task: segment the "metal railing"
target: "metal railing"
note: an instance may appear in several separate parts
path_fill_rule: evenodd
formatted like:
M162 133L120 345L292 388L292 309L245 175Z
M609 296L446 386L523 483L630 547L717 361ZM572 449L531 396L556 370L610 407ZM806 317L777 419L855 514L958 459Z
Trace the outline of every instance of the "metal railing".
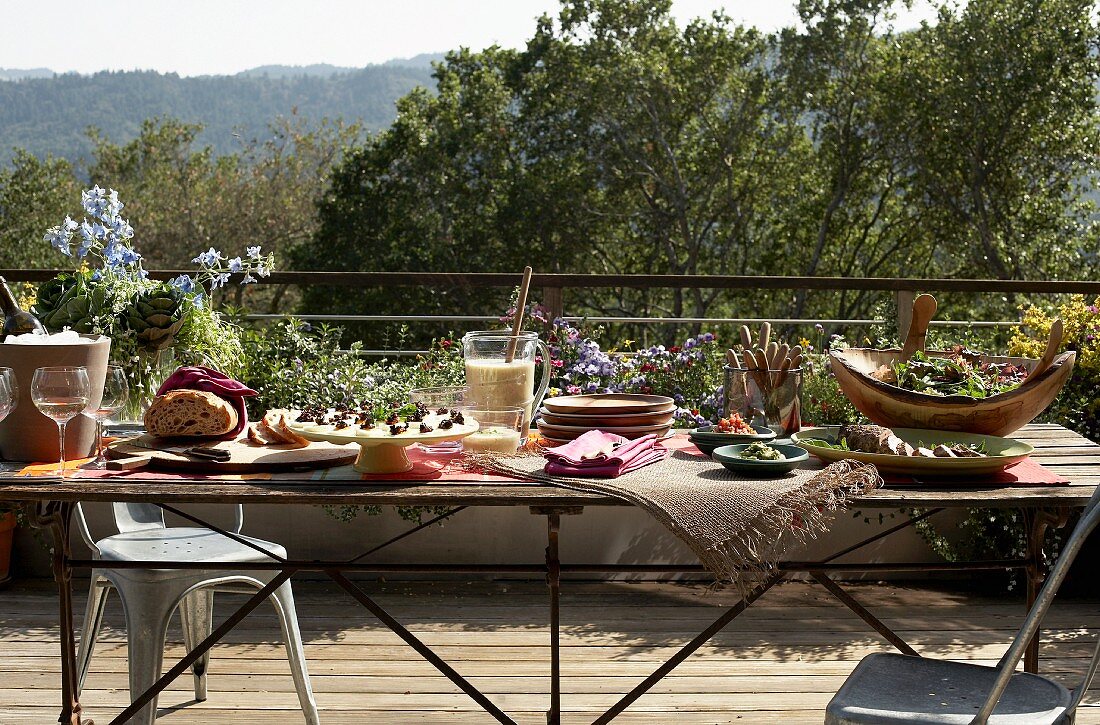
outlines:
M691 317L587 316L566 315L564 296L565 290L596 289L708 289L712 290L873 291L893 293L899 313L898 332L903 337L908 329L913 300L918 292L1073 294L1100 295L1100 280L1021 280L745 276L726 275L619 275L597 274L533 274L532 285L551 316L573 321L585 320L598 324L630 323L643 325L666 324L694 325L757 324L767 321L775 325L838 325L862 327L887 324L885 320L874 319ZM460 272L321 272L283 271L260 280L260 284L365 288L423 287L463 289L516 287L521 274ZM467 322L475 323L496 322L498 316L450 314L432 315L372 315L314 314L306 312L293 315L300 319L317 322L390 322L413 323ZM63 270L24 269L3 269L0 275L11 281L41 282ZM997 328L1015 326L1016 320L934 320L932 325ZM154 279L170 279L189 270L155 270L148 272ZM257 321L279 319L288 315L253 313L245 317ZM369 350L373 354L399 354L419 351Z

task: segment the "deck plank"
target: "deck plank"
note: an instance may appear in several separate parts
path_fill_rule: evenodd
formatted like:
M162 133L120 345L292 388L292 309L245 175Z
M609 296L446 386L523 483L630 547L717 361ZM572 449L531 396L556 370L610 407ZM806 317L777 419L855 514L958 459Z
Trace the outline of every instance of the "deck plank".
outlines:
M891 649L817 586L796 582L780 585L616 720L625 723L821 723L824 705L862 655ZM383 606L431 645L520 723L544 723L548 661L545 587L535 582L449 582L365 583ZM711 591L699 584L566 582L563 594L563 722L589 722L737 599L733 590ZM482 723L488 720L467 697L365 613L336 599L333 588L317 582L296 583L299 615L317 699L325 722ZM302 722L274 616L262 608L213 650L208 701L193 703L189 675L176 680L160 698L161 720L166 723L293 723ZM958 589L854 583L846 587L923 653L992 665L1016 631L1024 610L1018 596L978 595ZM59 671L54 593L48 582L29 582L0 593L0 723L47 723L55 719ZM1095 600L1059 598L1045 625L1042 668L1071 687L1088 660L1100 622ZM112 597L83 698L86 714L105 723L126 704L126 649L120 604ZM219 594L214 619L225 617L242 597ZM168 659L184 653L177 624L169 631ZM1100 724L1100 706L1081 710L1077 722ZM76 611L82 612L85 583L78 581ZM1100 690L1087 701L1100 701Z

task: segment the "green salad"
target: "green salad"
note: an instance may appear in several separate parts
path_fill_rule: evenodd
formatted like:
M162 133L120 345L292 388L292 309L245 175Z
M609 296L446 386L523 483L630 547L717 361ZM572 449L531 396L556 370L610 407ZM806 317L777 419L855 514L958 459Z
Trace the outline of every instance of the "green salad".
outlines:
M880 368L873 376L880 380L907 390L942 396L960 395L980 399L1009 391L1019 386L1029 373L1025 368L1009 363L997 363L982 359L982 354L961 346L955 346L943 357L931 357L919 350L909 360Z

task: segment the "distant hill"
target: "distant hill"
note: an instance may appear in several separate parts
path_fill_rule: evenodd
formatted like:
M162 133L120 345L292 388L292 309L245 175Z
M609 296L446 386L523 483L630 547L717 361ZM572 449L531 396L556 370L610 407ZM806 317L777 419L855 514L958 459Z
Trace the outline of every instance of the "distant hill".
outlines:
M150 71L102 72L86 76L73 73L56 75L47 69L21 70L0 70L0 79L17 78L0 83L0 165L11 159L13 147L23 148L39 156L50 154L71 159L87 158L90 148L84 132L90 125L101 129L110 140L122 143L135 137L143 120L155 116L169 116L206 126L198 142L213 146L217 152L230 152L237 147L236 132L246 137L262 134L270 121L293 110L306 119L341 118L347 121L361 120L372 131L388 126L395 117L395 101L417 86L431 86L431 55L358 69L343 68L324 64L309 66L264 66L232 76L183 77Z
M55 72L47 68L19 69L8 69L0 68L0 81L11 81L29 78L52 78Z
M262 77L281 78L305 76L310 77L329 77L333 75L354 72L359 69L348 67L336 66L329 64L314 64L305 66L265 65L243 71L236 74L237 77Z

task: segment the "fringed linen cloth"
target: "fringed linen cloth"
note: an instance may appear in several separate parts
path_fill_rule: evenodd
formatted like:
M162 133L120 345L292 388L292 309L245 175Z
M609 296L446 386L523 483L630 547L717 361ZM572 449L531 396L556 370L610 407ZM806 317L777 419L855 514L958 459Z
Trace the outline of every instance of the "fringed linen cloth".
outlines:
M751 585L752 575L769 571L788 548L825 532L834 513L846 505L847 499L867 493L882 484L875 466L855 461L840 461L820 470L796 470L777 479L748 478L728 471L708 459L675 451L667 459L613 479L569 477L546 474L544 457L530 453L511 456L484 454L472 456L471 464L512 477L555 485L563 488L618 497L645 509L692 549L703 565L721 581L733 583L743 589Z

